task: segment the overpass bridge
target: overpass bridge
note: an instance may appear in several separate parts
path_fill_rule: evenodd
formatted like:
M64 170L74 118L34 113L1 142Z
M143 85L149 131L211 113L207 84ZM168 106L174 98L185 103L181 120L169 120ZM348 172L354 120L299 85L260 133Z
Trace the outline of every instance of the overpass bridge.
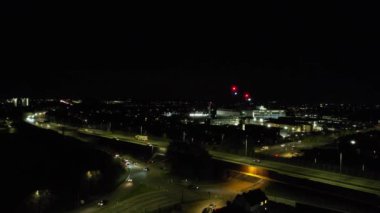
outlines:
M297 166L279 162L264 160L259 163L253 163L252 158L248 157L210 150L209 152L214 159L225 162L237 164L244 166L250 166L258 169L262 169L295 178L303 179L316 182L358 191L373 194L380 197L380 180L375 180L331 172L316 169ZM63 133L62 129L65 128L65 134L74 133L79 133L91 136L95 136L119 141L121 143L131 143L143 146L151 146L153 151L157 153L164 154L170 141L164 140L150 139L146 141L142 141L122 133L117 133L95 129L91 129L79 128L61 124L53 123L40 123L36 122L38 116L44 116L43 112L34 114L30 114L26 116L25 121L40 128L48 129L62 133ZM246 172L254 174L252 170Z

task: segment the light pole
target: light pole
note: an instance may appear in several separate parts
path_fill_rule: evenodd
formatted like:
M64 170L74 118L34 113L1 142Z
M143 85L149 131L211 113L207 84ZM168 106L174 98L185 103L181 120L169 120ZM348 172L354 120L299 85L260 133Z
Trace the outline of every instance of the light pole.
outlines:
M181 198L181 203L185 202L184 201L184 189L182 189Z
M151 151L153 155L154 148L155 147L151 144L147 145L151 147Z
M248 147L247 144L247 140L248 136L246 136L245 143L245 156L247 156L247 151Z
M187 132L183 131L183 136L182 139L184 143L186 138L186 133Z
M36 205L37 211L38 213L43 212L44 209L49 205L49 201L51 194L48 190L36 190L35 194L34 192L33 194L33 198Z
M38 189L34 194L34 198L37 206L37 211L38 213L40 212L41 202L41 195Z
M343 155L341 151L339 157L340 155L340 173L342 173L342 161Z

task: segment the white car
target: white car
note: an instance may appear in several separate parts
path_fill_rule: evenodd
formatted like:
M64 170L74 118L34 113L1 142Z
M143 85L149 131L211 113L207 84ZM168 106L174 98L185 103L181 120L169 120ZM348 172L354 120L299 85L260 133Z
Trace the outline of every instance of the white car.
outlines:
M261 161L260 159L253 159L253 162L258 163L262 162Z
M209 208L214 209L216 208L216 205L213 203L212 202L209 206Z
M96 204L100 207L101 207L105 205L106 205L107 201L105 200L101 200Z

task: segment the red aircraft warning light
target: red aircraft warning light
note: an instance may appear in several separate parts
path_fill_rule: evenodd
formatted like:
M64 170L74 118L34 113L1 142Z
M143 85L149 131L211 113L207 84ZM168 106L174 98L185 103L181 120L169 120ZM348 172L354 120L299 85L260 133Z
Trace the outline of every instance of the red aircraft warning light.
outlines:
M252 100L251 97L250 93L246 92L245 92L243 96L246 101L251 101Z
M236 85L232 85L231 87L231 91L233 95L237 95L238 93L238 87Z

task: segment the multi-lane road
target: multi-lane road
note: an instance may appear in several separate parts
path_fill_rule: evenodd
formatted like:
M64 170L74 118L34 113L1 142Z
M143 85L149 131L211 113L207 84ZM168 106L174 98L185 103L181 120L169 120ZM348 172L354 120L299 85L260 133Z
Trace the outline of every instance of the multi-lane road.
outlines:
M380 181L346 175L309 168L301 167L278 162L268 161L261 160L261 162L255 163L248 157L235 155L222 152L218 152L209 150L210 154L216 159L222 161L236 164L253 166L261 170L273 171L280 174L292 177L305 179L321 183L373 194L380 196ZM131 136L125 134L93 129L78 128L66 125L54 123L39 123L37 118L44 115L35 113L27 116L25 121L41 128L50 129L62 133L63 128L66 135L78 135L79 132L82 135L94 136L106 138L145 146L149 144L157 151L164 153L169 142L164 140L152 140L144 141L138 140ZM128 203L141 203L141 201L151 199L163 204L167 203L171 205L179 200L170 200L171 197L179 197L174 195L178 195L179 191L174 187L172 193L168 192L164 197L162 194L166 190L150 191L145 195L142 194L133 198L128 202L124 202L116 203L114 208L124 208L130 204ZM189 204L190 209L204 207L204 202L208 203L207 199L200 199L197 205L195 201ZM232 192L229 197L219 198L213 202L219 202L232 198ZM235 187L235 194L243 190L239 187ZM256 175L253 169L252 171L247 171L252 175ZM175 184L169 184L166 188L172 188ZM165 186L164 180L160 185ZM163 175L158 173L157 178ZM152 203L156 208L159 206ZM153 178L154 182L158 180ZM149 205L143 205L148 208ZM149 180L149 178L143 182L148 181ZM195 196L199 199L199 195ZM265 173L260 175L265 175Z
M250 165L254 164L259 167L277 172L294 177L308 179L314 181L338 186L342 187L375 194L380 196L380 181L359 177L331 172L310 168L297 166L279 162L269 161L263 160L259 163L253 163L252 158L248 157L231 154L223 152L211 151L210 149L210 154L216 159L223 161L231 162L241 164L246 164ZM84 134L102 137L112 139L116 139L122 142L135 143L135 144L144 145L151 144L157 149L165 152L169 142L166 140L152 140L144 141L138 140L133 137L121 133L117 133L95 129L91 129L77 128L62 124L46 123L37 124L34 122L33 124L43 128L47 128L58 131L62 131L62 126L67 130L73 130Z
M123 159L128 159L137 163L136 165L132 164L126 167L130 172L129 178L131 178L132 182L125 181L113 192L98 199L107 200L107 205L99 207L95 201L71 212L73 213L114 212L150 212L154 210L160 209L165 213L165 208L180 204L185 212L192 213L200 212L212 203L219 207L224 206L226 201L231 199L237 194L249 188L258 188L265 182L259 179L255 181L244 181L236 179L228 182L229 183L197 184L200 189L192 189L187 186L195 183L190 180L184 180L171 176L167 171L160 168L159 163L151 164L137 160L130 156L125 155L121 155L117 157ZM149 167L149 172L143 169Z

